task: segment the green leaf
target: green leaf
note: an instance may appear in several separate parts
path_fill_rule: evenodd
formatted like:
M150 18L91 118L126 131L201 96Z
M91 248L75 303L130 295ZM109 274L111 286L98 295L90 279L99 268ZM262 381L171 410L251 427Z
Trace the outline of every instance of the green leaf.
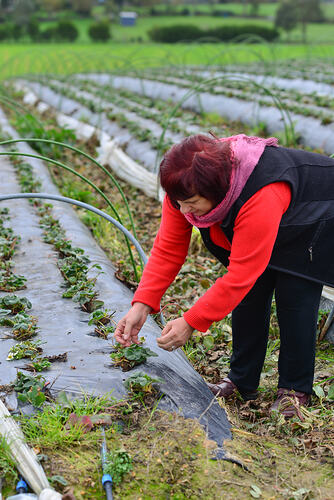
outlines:
M209 350L210 349L212 349L215 343L214 338L212 335L208 335L204 337L203 342L204 347Z
M62 476L60 475L54 475L49 479L52 484L59 484L65 486L69 485L68 484L67 480Z
M64 408L72 408L73 403L72 403L67 394L65 391L60 391L58 394L56 399L59 404Z
M260 498L262 496L262 492L260 488L257 486L253 484L252 484L249 493L250 491L251 496L255 498Z
M334 384L331 384L330 389L329 387L327 398L330 400L334 400Z
M323 388L319 385L314 385L313 388L313 390L318 397L318 398L323 399L321 398L325 398L325 394Z

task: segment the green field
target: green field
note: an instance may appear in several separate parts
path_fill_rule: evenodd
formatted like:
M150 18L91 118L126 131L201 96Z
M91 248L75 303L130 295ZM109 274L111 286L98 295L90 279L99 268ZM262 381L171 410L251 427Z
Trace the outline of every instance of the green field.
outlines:
M255 44L257 45L235 44L180 44L176 45L158 44L115 43L110 45L98 44L19 44L0 44L0 74L2 80L7 78L30 73L44 73L67 74L83 71L97 71L126 70L135 67L139 69L150 66L197 64L238 64L256 61L278 61L282 59L297 58L311 59L332 57L334 49L334 44L314 45Z
M169 26L179 24L189 24L198 26L203 29L221 26L252 24L273 27L273 21L266 19L231 17L227 18L208 16L180 16L142 17L139 15L136 26L130 27L121 26L118 22L112 22L111 26L112 40L108 43L121 42L133 42L142 41L144 42L149 40L148 31L152 28L158 26ZM307 37L309 42L316 43L331 43L333 39L333 24L327 23L309 23L307 29ZM78 43L89 43L90 39L88 33L89 26L95 21L91 19L72 20L79 32ZM298 27L291 32L289 39L294 42L300 42L302 38L301 29ZM41 31L56 24L51 22L43 22L41 25ZM285 32L281 32L281 37L282 41L287 41L287 36Z

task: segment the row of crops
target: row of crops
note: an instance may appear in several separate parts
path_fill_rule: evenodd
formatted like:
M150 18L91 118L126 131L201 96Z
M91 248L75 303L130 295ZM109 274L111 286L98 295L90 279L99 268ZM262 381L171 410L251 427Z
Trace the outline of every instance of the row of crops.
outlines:
M268 75L268 67L264 66L261 73L258 65L247 67L247 72L241 67L221 69L215 68L190 68L185 71L176 68L148 70L139 73L133 72L126 75L104 74L80 74L65 78L32 76L28 79L21 79L15 83L17 87L34 93L37 98L62 113L99 128L112 137L116 137L118 145L134 160L151 172L156 172L161 154L181 138L192 133L205 132L211 129L217 134L226 136L233 133L230 123L237 122L250 133L279 136L282 145L307 147L329 154L334 153L333 107L334 93L331 83L333 76L329 63L324 78L319 82L320 73L315 63L314 73L306 74L297 64L293 67L280 68L277 74ZM319 69L323 69L324 63L320 63Z
M225 136L243 132L253 135L277 135L282 145L307 148L329 154L334 153L333 104L333 69L329 60L314 60L307 70L298 60L278 66L275 61L264 64L256 63L246 66L237 65L180 68L167 65L162 72L159 68L121 73L77 74L70 77L32 76L11 81L6 87L23 92L23 100L25 104L37 106L41 116L51 110L58 116L58 124L75 129L78 136L89 139L96 132L101 145L97 149L100 161L115 170L117 174L149 195L160 199L164 195L159 191L156 175L162 154L173 144L189 134L212 131L218 135ZM115 145L126 153L128 159L120 166L115 160ZM20 132L29 134L27 127L22 127Z

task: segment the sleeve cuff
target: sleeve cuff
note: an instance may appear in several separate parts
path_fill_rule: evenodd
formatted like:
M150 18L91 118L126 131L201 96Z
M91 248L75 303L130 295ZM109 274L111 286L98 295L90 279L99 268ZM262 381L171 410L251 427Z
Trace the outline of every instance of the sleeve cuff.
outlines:
M160 304L159 304L158 308L157 305L149 300L146 300L134 297L131 303L132 307L136 302L142 303L146 305L151 307L152 311L151 310L150 314L156 314L160 313Z
M183 315L184 320L192 327L197 330L204 333L208 330L211 325L212 325L213 321L209 321L205 319L199 317L195 312L190 309Z

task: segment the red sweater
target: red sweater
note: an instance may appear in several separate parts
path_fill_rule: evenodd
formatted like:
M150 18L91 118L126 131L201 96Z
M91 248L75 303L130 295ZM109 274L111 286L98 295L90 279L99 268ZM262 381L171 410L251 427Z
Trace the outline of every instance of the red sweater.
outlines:
M237 306L253 286L258 278L266 268L270 259L282 216L289 206L291 199L291 194L289 184L281 181L264 187L254 194L242 207L235 221L232 247L222 231L218 223L210 227L210 235L213 242L231 251L227 273L220 277L216 281L195 303L183 316L187 323L197 330L205 332L213 322L221 320ZM132 303L139 302L149 305L154 313L159 313L161 298L178 273L184 262L187 254L192 230L192 226L186 219L180 211L173 207L167 195L163 202L161 224L153 246L149 260L144 270L142 278L133 299Z

